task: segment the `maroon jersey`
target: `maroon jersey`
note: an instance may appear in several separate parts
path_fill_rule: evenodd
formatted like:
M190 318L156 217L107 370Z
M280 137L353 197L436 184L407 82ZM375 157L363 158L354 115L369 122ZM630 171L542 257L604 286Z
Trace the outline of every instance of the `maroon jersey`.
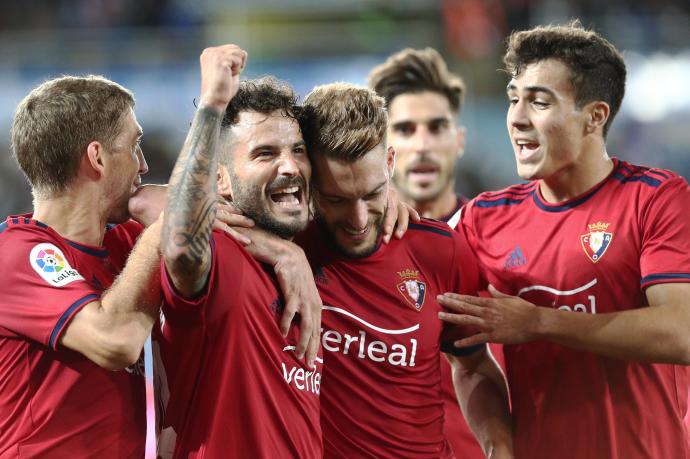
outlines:
M443 323L436 317L440 309L435 295L448 291L476 293L478 281L476 262L463 237L451 231L445 223L424 220L419 224L411 224L405 238L382 245L370 256L360 259L342 258L318 225L312 225L305 237L305 250L315 270L317 284L324 304L322 319L322 342L325 358L321 419L324 436L325 458L403 458L453 457L443 433L443 402L441 396L439 356ZM447 349L453 351L451 338Z
M250 457L271 459L285 457L322 458L321 429L319 423L319 401L322 362L320 354L314 370L296 358L294 351L299 327L294 322L286 339L278 328L283 305L272 269L257 262L230 235L214 231L212 239L212 266L206 289L199 298L188 300L176 293L162 264L162 285L165 299L159 324L154 329L153 344L158 426L158 456L182 458Z
M141 458L144 454L146 428L145 405L145 384L143 358L135 366L119 371L105 370L78 353L59 346L60 337L74 315L89 302L99 299L103 290L109 287L119 271L140 229L136 224L118 225L107 232L103 247L86 246L63 238L48 226L27 216L10 217L0 225L0 252L3 258L4 272L0 279L0 418L0 458L31 457L74 458Z
M578 313L597 314L621 311L648 306L643 289L657 283L690 282L690 190L686 181L670 171L640 167L614 159L614 170L605 180L583 195L556 205L547 203L540 194L538 181L479 195L463 209L460 230L465 233L479 259L483 276L500 291L521 297L539 306ZM687 432L682 420L686 412L688 390L686 368L666 364L646 364L612 359L542 341L503 346L513 410L515 458L548 458L560 457L606 459L646 458L690 458Z

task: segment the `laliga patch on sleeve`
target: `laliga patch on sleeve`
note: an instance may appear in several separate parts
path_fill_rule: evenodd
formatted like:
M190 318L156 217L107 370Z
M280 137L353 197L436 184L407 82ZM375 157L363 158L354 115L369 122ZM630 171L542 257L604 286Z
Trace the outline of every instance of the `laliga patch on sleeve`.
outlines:
M30 263L33 269L47 282L52 286L61 287L77 280L85 280L75 269L70 266L63 253L59 248L52 244L48 243L40 243L33 247L30 253Z

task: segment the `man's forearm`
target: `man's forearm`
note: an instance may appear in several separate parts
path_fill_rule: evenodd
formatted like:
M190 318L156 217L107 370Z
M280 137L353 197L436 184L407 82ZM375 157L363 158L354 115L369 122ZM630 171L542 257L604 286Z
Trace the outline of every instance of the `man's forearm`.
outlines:
M512 457L512 425L509 411L507 391L505 379L498 365L486 349L480 355L467 357L447 356L451 364L455 391L462 411L470 428L476 437L487 457Z
M688 331L688 307L680 306L663 305L603 314L588 314L542 308L538 308L539 317L536 323L536 336L568 347L618 359L648 362L690 364L690 335Z
M168 269L176 285L184 295L192 295L203 287L210 264L210 249L209 244L215 213L215 205L217 198L217 157L216 152L222 115L216 109L202 105L198 109L193 123L170 179L161 238L161 249Z

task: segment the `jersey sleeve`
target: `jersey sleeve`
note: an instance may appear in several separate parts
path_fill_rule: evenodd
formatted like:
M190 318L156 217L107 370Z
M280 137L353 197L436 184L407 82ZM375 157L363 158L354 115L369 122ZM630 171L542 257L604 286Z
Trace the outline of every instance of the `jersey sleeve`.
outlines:
M454 250L453 263L450 270L452 274L452 292L469 295L478 295L481 286L479 272L478 261L463 231L453 232L453 240ZM483 349L485 345L479 345L460 348L455 347L453 343L458 339L469 335L472 331L466 328L444 322L441 338L441 351L447 353L460 356L470 355Z
M143 225L133 220L129 220L126 222L115 225L109 225L103 239L103 245L108 251L110 260L119 273L124 266L128 256L140 235L144 229Z
M164 298L164 309L185 313L196 312L208 301L211 294L220 282L234 286L223 290L227 293L231 291L230 296L224 295L223 301L234 302L242 290L242 280L244 273L244 258L240 252L240 245L230 236L214 231L210 243L212 259L211 268L206 285L202 291L193 298L186 298L177 291L168 272L163 259L161 259L161 286ZM221 252L223 259L219 257ZM226 273L226 266L229 270Z
M641 287L645 288L654 284L680 282L690 282L690 219L687 212L690 207L690 187L682 177L676 176L661 184L642 210L642 244L640 260L641 282Z
M15 336L29 339L56 350L60 336L76 313L87 304L100 298L100 291L89 284L79 272L76 261L62 243L49 233L22 227L12 227L0 235L0 251L3 257L4 272L0 279L0 326Z

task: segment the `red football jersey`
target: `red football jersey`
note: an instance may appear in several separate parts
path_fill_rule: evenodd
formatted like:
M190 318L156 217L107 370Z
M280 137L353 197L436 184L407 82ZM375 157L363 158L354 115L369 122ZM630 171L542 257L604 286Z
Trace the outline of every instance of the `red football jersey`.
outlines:
M154 328L153 343L159 458L246 457L273 459L283 457L322 458L322 444L319 420L319 399L322 363L320 353L314 370L296 358L294 350L298 334L298 324L294 323L287 338L282 336L279 326L283 303L272 269L257 262L230 235L214 231L212 241L213 262L206 290L198 299L188 300L176 293L162 263L162 285L165 299L159 325Z
M500 291L521 297L537 305L576 313L599 314L649 306L643 290L652 284L674 282L690 282L690 189L684 179L669 171L636 166L614 159L614 170L605 180L581 196L557 205L547 203L540 194L538 181L479 195L464 208L460 225L478 257L483 276ZM687 407L688 386L686 368L665 364L644 364L607 358L542 341L521 345L505 345L504 352L513 409L515 458L550 458L561 457L594 459L661 458L690 458L687 433L683 420Z
M325 458L347 458L362 457L391 458L454 457L443 433L444 414L441 394L439 357L443 324L436 316L441 309L435 295L448 291L477 292L478 274L475 260L464 238L449 229L445 223L425 220L418 224L411 224L405 237L380 246L373 255L360 259L342 258L317 225L312 225L302 239L315 271L316 280L324 305L322 320L322 342L325 358L321 419L324 436Z
M0 411L0 458L31 457L72 458L141 458L144 454L146 429L145 404L145 384L143 358L135 366L119 371L105 370L78 353L59 346L59 339L72 317L89 302L99 299L103 291L111 285L133 243L136 233L130 224L116 226L107 232L103 247L88 246L64 239L50 227L27 216L10 217L0 225L0 251L3 255L5 273L0 278Z

